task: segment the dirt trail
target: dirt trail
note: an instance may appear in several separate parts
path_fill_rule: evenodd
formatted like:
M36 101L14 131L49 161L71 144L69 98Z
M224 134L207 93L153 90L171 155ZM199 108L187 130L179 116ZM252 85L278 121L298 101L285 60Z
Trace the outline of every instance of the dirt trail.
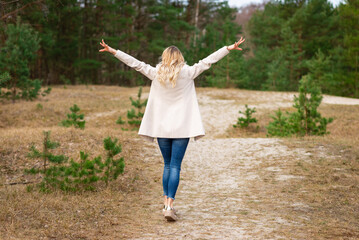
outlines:
M309 207L299 202L284 202L272 196L261 196L260 192L265 180L262 176L270 174L272 181L289 181L294 178L303 178L299 176L294 176L287 172L286 165L298 160L310 161L310 154L301 148L289 149L279 139L269 138L216 138L217 135L223 132L231 125L238 115L238 109L244 105L239 105L238 101L231 99L220 99L208 91L199 93L198 97L202 116L206 131L206 136L195 143L191 139L183 162L180 185L176 196L175 207L178 211L179 220L174 223L168 223L163 217L163 224L158 224L161 212L161 202L152 205L153 217L157 220L155 225L150 229L145 229L137 239L191 239L274 239L283 238L283 231L296 227L300 227L300 222L286 220L278 210L285 204L291 207L307 211ZM286 106L291 106L292 94L270 94L272 99L268 99L263 92L263 104L257 99L256 108L275 108ZM157 157L162 158L156 143L146 143L146 151ZM263 202L267 200L271 202L272 207L263 211L247 203ZM332 98L327 101L324 97L324 102L338 104L337 100ZM353 104L359 104L358 100ZM305 218L305 215L297 217Z

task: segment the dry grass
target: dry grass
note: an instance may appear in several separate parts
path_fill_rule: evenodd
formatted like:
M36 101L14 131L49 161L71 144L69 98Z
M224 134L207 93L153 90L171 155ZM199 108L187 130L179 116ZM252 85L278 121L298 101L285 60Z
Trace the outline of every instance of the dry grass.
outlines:
M151 212L147 208L157 202L160 208L160 185L156 183L159 179L159 161L144 161L144 152L138 151L144 143L137 137L137 132L120 130L121 126L114 123L120 114L125 117L126 111L130 106L129 96L136 96L138 88L133 89L116 87L96 86L69 86L68 88L54 87L52 93L48 96L33 102L6 103L1 105L0 118L0 177L1 181L0 190L0 233L1 239L114 239L131 238L133 234L142 229L147 224L136 220L140 217L147 218ZM74 159L79 159L79 150L90 153L90 158L104 154L103 145L103 139L108 136L118 138L122 146L123 151L120 155L125 158L125 173L107 187L100 185L96 192L88 192L72 194L65 194L61 192L56 192L49 194L41 194L36 191L27 192L24 184L8 185L8 183L20 183L26 181L40 181L23 173L24 168L29 168L37 164L41 164L40 160L27 159L26 155L29 151L29 146L33 143L42 150L43 130L51 131L51 140L60 142L60 147L54 150L56 154L64 154ZM74 103L78 105L87 119L85 130L58 126L59 122L64 119ZM43 109L37 109L37 103L43 104ZM132 212L137 212L135 217Z
M335 121L327 126L330 134L321 137L311 136L300 138L284 138L283 142L290 149L305 148L310 156L311 161L304 161L296 159L283 159L275 164L269 165L265 163L261 164L257 170L262 178L250 185L251 191L246 202L248 209L255 209L261 212L271 212L267 209L272 209L283 217L287 223L293 223L295 227L289 227L284 223L281 228L272 233L288 239L359 239L359 156L359 105L338 105L322 104L319 109L323 117L333 117ZM223 137L265 137L265 127L271 120L270 115L275 111L265 109L257 112L254 116L258 119L258 123L246 129L242 129L229 127ZM277 181L274 173L266 170L271 167L283 169L286 174L296 177L283 181ZM282 110L294 111L294 108L282 108ZM261 199L254 202L250 199ZM257 104L252 98L252 103Z
M269 238L280 235L284 239L359 239L359 203L358 199L359 193L359 155L355 156L352 152L331 144L324 145L313 139L293 139L283 141L289 149L294 151L299 148L304 148L309 157L305 161L299 156L281 158L274 162L263 162L255 169L260 178L248 183L249 191L243 200L246 204L246 209L254 209L259 213L278 218L283 224L271 234ZM257 217L249 215L248 218L254 219ZM276 169L281 169L278 173Z
M136 96L138 88L125 88L110 86L70 86L66 89L56 85L50 95L33 102L2 103L0 111L0 199L0 238L7 239L121 239L136 238L156 225L163 224L163 220L158 213L161 207L161 177L162 159L140 150L147 144L138 138L137 132L121 130L121 126L115 123L119 115L125 116L130 106L129 96ZM264 162L256 169L262 179L247 183L250 190L247 198L242 199L250 211L243 211L243 218L256 218L249 214L254 209L264 213L279 212L287 222L295 222L299 224L292 228L284 224L273 236L295 239L359 239L359 187L359 106L349 106L322 104L320 111L324 117L334 117L334 122L328 125L329 135L322 137L312 137L284 139L283 143L290 149L305 148L310 155L310 162L296 159L278 159L274 166ZM40 149L44 130L51 130L51 139L62 143L55 153L63 153L78 160L80 149L89 153L91 157L103 154L103 139L109 136L118 138L122 144L123 151L120 155L125 157L125 173L107 188L100 186L96 192L69 194L58 192L47 194L26 191L26 184L7 185L7 183L29 180L37 181L23 174L23 169L34 166L38 161L26 158L29 146L34 142ZM236 104L262 105L254 115L258 120L257 124L246 130L229 128L220 138L237 137L265 137L265 128L276 108L267 109L263 107L271 96L270 92L265 93L232 89L219 90L208 88L198 89L198 93L206 93L215 99L226 100L234 100ZM79 106L87 121L85 130L61 127L57 124L65 118L74 102ZM271 172L264 169L275 166L282 168L284 173L299 177L284 181L278 181ZM284 93L279 96L276 104L290 111L287 101L294 94ZM44 109L36 108L40 102ZM144 93L148 93L149 88L144 88Z

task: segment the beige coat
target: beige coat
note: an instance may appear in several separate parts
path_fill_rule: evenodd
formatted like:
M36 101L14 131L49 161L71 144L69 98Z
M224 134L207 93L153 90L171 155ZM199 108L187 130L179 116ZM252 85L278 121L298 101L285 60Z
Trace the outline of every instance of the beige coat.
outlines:
M184 65L179 74L176 85L173 89L170 84L166 86L161 85L156 79L156 75L158 64L156 68L138 60L131 56L119 50L116 51L115 57L136 70L142 73L152 81L148 101L140 127L138 134L148 140L153 141L156 137L167 138L193 138L196 140L205 135L204 129L198 105L195 88L194 79L204 71L210 68L211 64L215 63L227 55L229 52L226 45L210 55L192 66Z

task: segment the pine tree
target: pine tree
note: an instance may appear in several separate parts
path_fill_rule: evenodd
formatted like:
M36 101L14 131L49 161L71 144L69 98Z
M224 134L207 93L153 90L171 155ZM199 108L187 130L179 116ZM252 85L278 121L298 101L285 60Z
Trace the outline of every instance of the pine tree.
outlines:
M121 119L123 118L120 116L119 117L116 122L118 124L122 124L120 125L125 124L125 121Z
M327 129L327 124L331 123L334 120L331 118L325 118L321 116L317 109L322 101L322 97L321 93L320 88L317 83L313 80L313 76L310 74L302 77L300 81L299 96L294 96L294 103L293 107L296 108L296 111L291 113L287 113L287 116L283 116L280 110L276 113L276 117L272 117L274 121L269 123L267 127L268 131L268 136L290 136L294 134L299 136L310 135L321 135L328 134Z
M313 58L307 61L306 61L305 65L309 70L310 77L311 77L320 88L323 92L330 93L336 92L335 91L336 83L333 74L332 67L333 63L331 58L329 57L331 56L326 56L319 48L318 51Z
M91 160L88 153L80 151L80 161L78 162L71 159L68 163L67 158L63 155L54 155L49 153L49 149L53 149L60 145L58 143L50 141L49 136L49 132L45 132L44 143L44 147L43 152L39 152L33 145L30 149L31 151L27 156L31 158L42 158L44 162L43 165L43 169L34 167L30 169L25 169L25 173L32 174L42 174L42 180L38 185L40 191L47 192L57 189L67 192L74 192L84 190L95 190L95 183L99 181L104 181L108 185L109 181L116 180L120 174L124 173L124 158L114 159L122 150L121 145L117 143L118 139L113 140L109 137L104 139L104 147L107 152L106 160L103 163L101 156L97 156ZM29 191L32 188L28 188Z
M75 103L70 109L71 113L69 114L67 114L68 119L64 120L60 123L62 126L69 127L72 125L74 125L76 129L77 128L84 129L86 121L84 119L84 114L79 114L77 113L81 110L80 109Z
M294 97L294 107L298 110L292 114L289 120L296 133L301 136L306 135L323 135L327 133L326 128L327 124L332 122L334 120L331 118L325 118L321 116L317 109L322 101L322 97L320 88L315 82L312 75L306 75L300 80L299 95Z
M205 33L200 40L200 43L204 43L214 52L219 48L237 41L237 37L241 32L241 26L234 22L235 19L236 9L230 8L226 3L221 3L223 4L216 14L217 18L206 26ZM212 66L212 68L209 73L213 73L207 75L206 80L209 86L224 88L222 87L234 87L240 83L244 75L243 66L244 60L241 53L239 51L234 54L227 55L224 59Z
M131 102L131 105L135 107L135 108L136 109L133 108L127 112L128 123L131 125L139 126L141 123L142 118L144 114L144 113L141 112L141 109L146 106L147 102L147 99L142 102L141 99L142 91L142 87L140 87L138 93L137 97L138 96L137 100L133 100L131 96L130 98ZM134 110L137 109L137 113L136 114L136 110Z
M2 73L0 77L0 88L5 88L8 90L1 93L0 97L11 98L14 104L16 99L22 98L28 100L32 100L38 97L41 87L41 80L34 80L30 79L30 72L29 65L36 57L36 52L39 48L39 40L37 32L33 30L31 26L21 23L20 17L18 18L16 24L9 24L6 29L7 39L4 46L1 50L0 55L0 69ZM50 92L51 88L49 88L41 94L45 95Z
M338 15L336 11L328 0L313 0L305 1L287 0L285 1L272 1L265 5L264 10L256 12L249 21L250 39L253 46L254 57L248 60L248 86L254 89L262 89L281 90L281 91L298 89L301 77L307 74L310 70L303 64L314 57L319 48L325 56L329 55L330 50L337 46L337 38L340 33L338 25Z
M52 163L56 163L58 164L62 163L68 159L63 155L54 155L51 153L49 151L58 147L59 143L58 142L54 142L50 140L50 131L44 131L43 150L42 152L39 152L33 144L30 148L31 152L28 155L28 157L33 158L42 158L43 160L43 170L46 171L48 165Z
M282 91L287 90L293 90L297 89L298 85L298 79L302 68L303 68L301 59L303 58L304 53L300 49L301 42L291 29L288 24L283 24L281 31L281 41L280 46L276 47L272 53L274 57L272 61L268 66L268 78L266 82L263 86L264 88L272 90L278 90Z
M341 54L340 61L342 65L342 69L337 73L336 77L341 84L339 89L343 95L354 97L359 97L359 23L359 0L347 0L339 5L340 27L342 31L343 38L342 47L342 51L338 54Z
M288 117L284 116L281 110L279 108L278 111L275 112L275 116L271 116L272 120L273 119L272 123L271 121L267 127L266 127L268 132L267 135L268 136L277 136L282 137L291 136L294 132L291 126L288 122Z
M59 167L60 166L67 161L68 157L61 155L55 155L50 152L51 149L55 149L59 146L59 142L54 142L50 140L50 131L44 131L43 149L41 153L33 144L30 148L30 152L27 156L30 158L42 158L43 162L43 169L37 168L25 169L25 173L33 174L37 174L41 173L43 175L43 179L39 186L41 191L48 192L49 188L53 187L59 183L58 179L57 179L60 174Z
M120 144L117 144L118 139L115 138L113 141L109 136L108 138L104 139L104 147L106 151L107 149L107 157L105 161L105 170L104 175L102 179L105 181L106 185L108 185L108 181L112 179L117 179L119 175L123 173L124 169L124 159L122 156L120 159L116 160L114 158L115 156L121 152L122 152L122 148Z
M252 114L256 112L255 108L249 108L247 104L245 104L245 110L244 112L240 111L238 112L246 117L239 117L237 121L237 124L233 125L234 128L241 127L239 128L244 128L248 127L250 123L256 123L257 121L257 119L252 117Z
M101 160L101 156L98 156L92 159L93 160L88 159L88 154L80 150L80 163L76 162L71 158L70 163L71 164L61 167L62 173L58 180L62 183L59 186L61 190L66 191L74 191L72 192L78 191L82 189L87 190L95 190L94 183L100 180L100 176L98 175L102 173L103 164Z

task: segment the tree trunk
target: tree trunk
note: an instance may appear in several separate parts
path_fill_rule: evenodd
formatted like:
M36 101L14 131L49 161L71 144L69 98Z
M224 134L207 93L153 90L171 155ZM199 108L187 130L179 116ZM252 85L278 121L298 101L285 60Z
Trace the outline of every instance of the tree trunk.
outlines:
M227 56L226 69L226 87L229 87L230 83L229 68L229 56Z
M186 22L190 25L192 25L192 7L194 4L194 0L188 0L188 4L186 8ZM186 36L186 46L189 47L190 41L190 33L187 33Z
M15 103L16 95L16 88L14 85L12 92L12 103L14 104Z
M196 46L197 34L198 22L199 6L199 1L201 0L197 0L196 10L195 21L195 27L194 42L194 46Z

